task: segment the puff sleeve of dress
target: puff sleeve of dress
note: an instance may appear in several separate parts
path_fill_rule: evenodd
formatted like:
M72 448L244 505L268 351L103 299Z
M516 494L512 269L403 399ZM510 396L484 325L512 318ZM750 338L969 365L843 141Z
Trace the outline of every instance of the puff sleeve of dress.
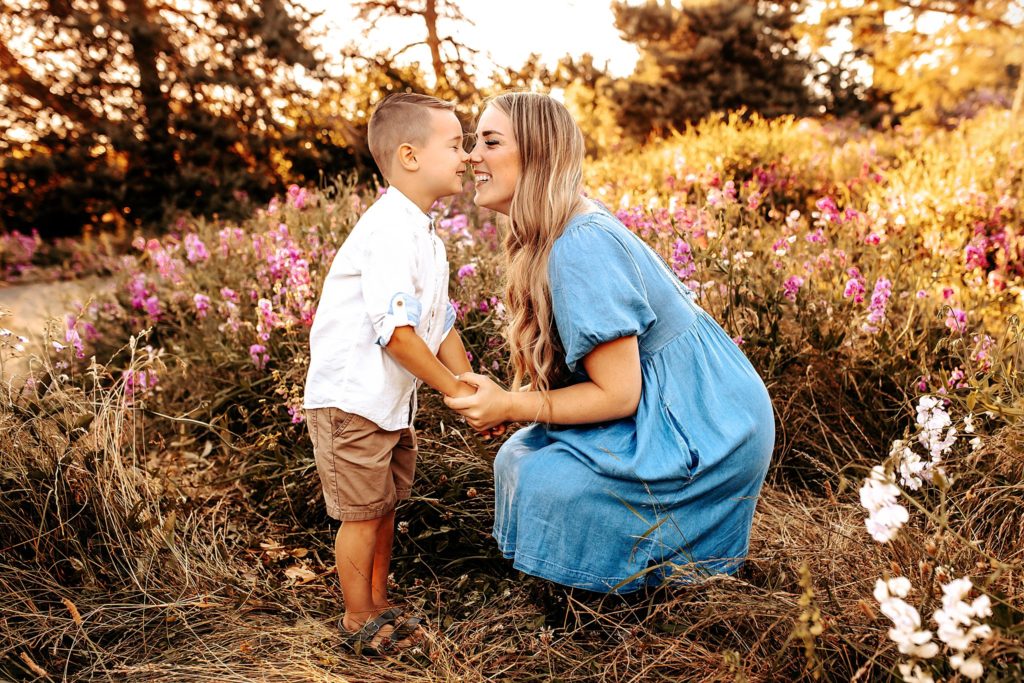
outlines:
M549 258L548 268L554 317L566 356L565 361L570 371L576 372L578 363L598 345L627 336L641 336L658 320L650 304L640 270L619 236L601 226L601 213L592 218L575 224L557 240Z

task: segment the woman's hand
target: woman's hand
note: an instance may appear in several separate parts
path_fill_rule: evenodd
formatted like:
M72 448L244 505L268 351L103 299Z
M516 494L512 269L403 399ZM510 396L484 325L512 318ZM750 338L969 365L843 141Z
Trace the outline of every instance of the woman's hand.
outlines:
M471 427L480 432L491 430L507 421L509 412L510 394L486 376L470 372L460 374L457 379L476 388L476 393L466 397L444 397L446 405L464 416Z

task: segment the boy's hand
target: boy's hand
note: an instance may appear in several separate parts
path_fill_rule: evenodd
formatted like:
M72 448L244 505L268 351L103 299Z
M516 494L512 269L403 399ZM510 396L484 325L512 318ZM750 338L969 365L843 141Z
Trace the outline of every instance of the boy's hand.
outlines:
M506 431L506 424L501 424L484 431L480 433L483 440L488 440L492 438L496 438L502 436Z

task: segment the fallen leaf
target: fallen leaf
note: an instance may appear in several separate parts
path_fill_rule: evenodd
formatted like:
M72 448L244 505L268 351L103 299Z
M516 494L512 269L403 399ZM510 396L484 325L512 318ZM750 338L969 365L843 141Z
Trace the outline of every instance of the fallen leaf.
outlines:
M306 568L299 565L295 565L285 570L285 576L299 584L307 583L317 578L317 574L314 572Z

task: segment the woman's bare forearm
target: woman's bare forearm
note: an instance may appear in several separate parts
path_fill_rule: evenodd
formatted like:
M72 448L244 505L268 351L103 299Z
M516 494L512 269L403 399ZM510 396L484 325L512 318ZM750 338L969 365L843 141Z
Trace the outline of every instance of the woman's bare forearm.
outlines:
M587 381L567 387L550 391L546 403L540 391L509 392L508 421L531 422L542 422L567 425L596 423L618 419L635 414L640 399L620 392L606 390L593 382Z

